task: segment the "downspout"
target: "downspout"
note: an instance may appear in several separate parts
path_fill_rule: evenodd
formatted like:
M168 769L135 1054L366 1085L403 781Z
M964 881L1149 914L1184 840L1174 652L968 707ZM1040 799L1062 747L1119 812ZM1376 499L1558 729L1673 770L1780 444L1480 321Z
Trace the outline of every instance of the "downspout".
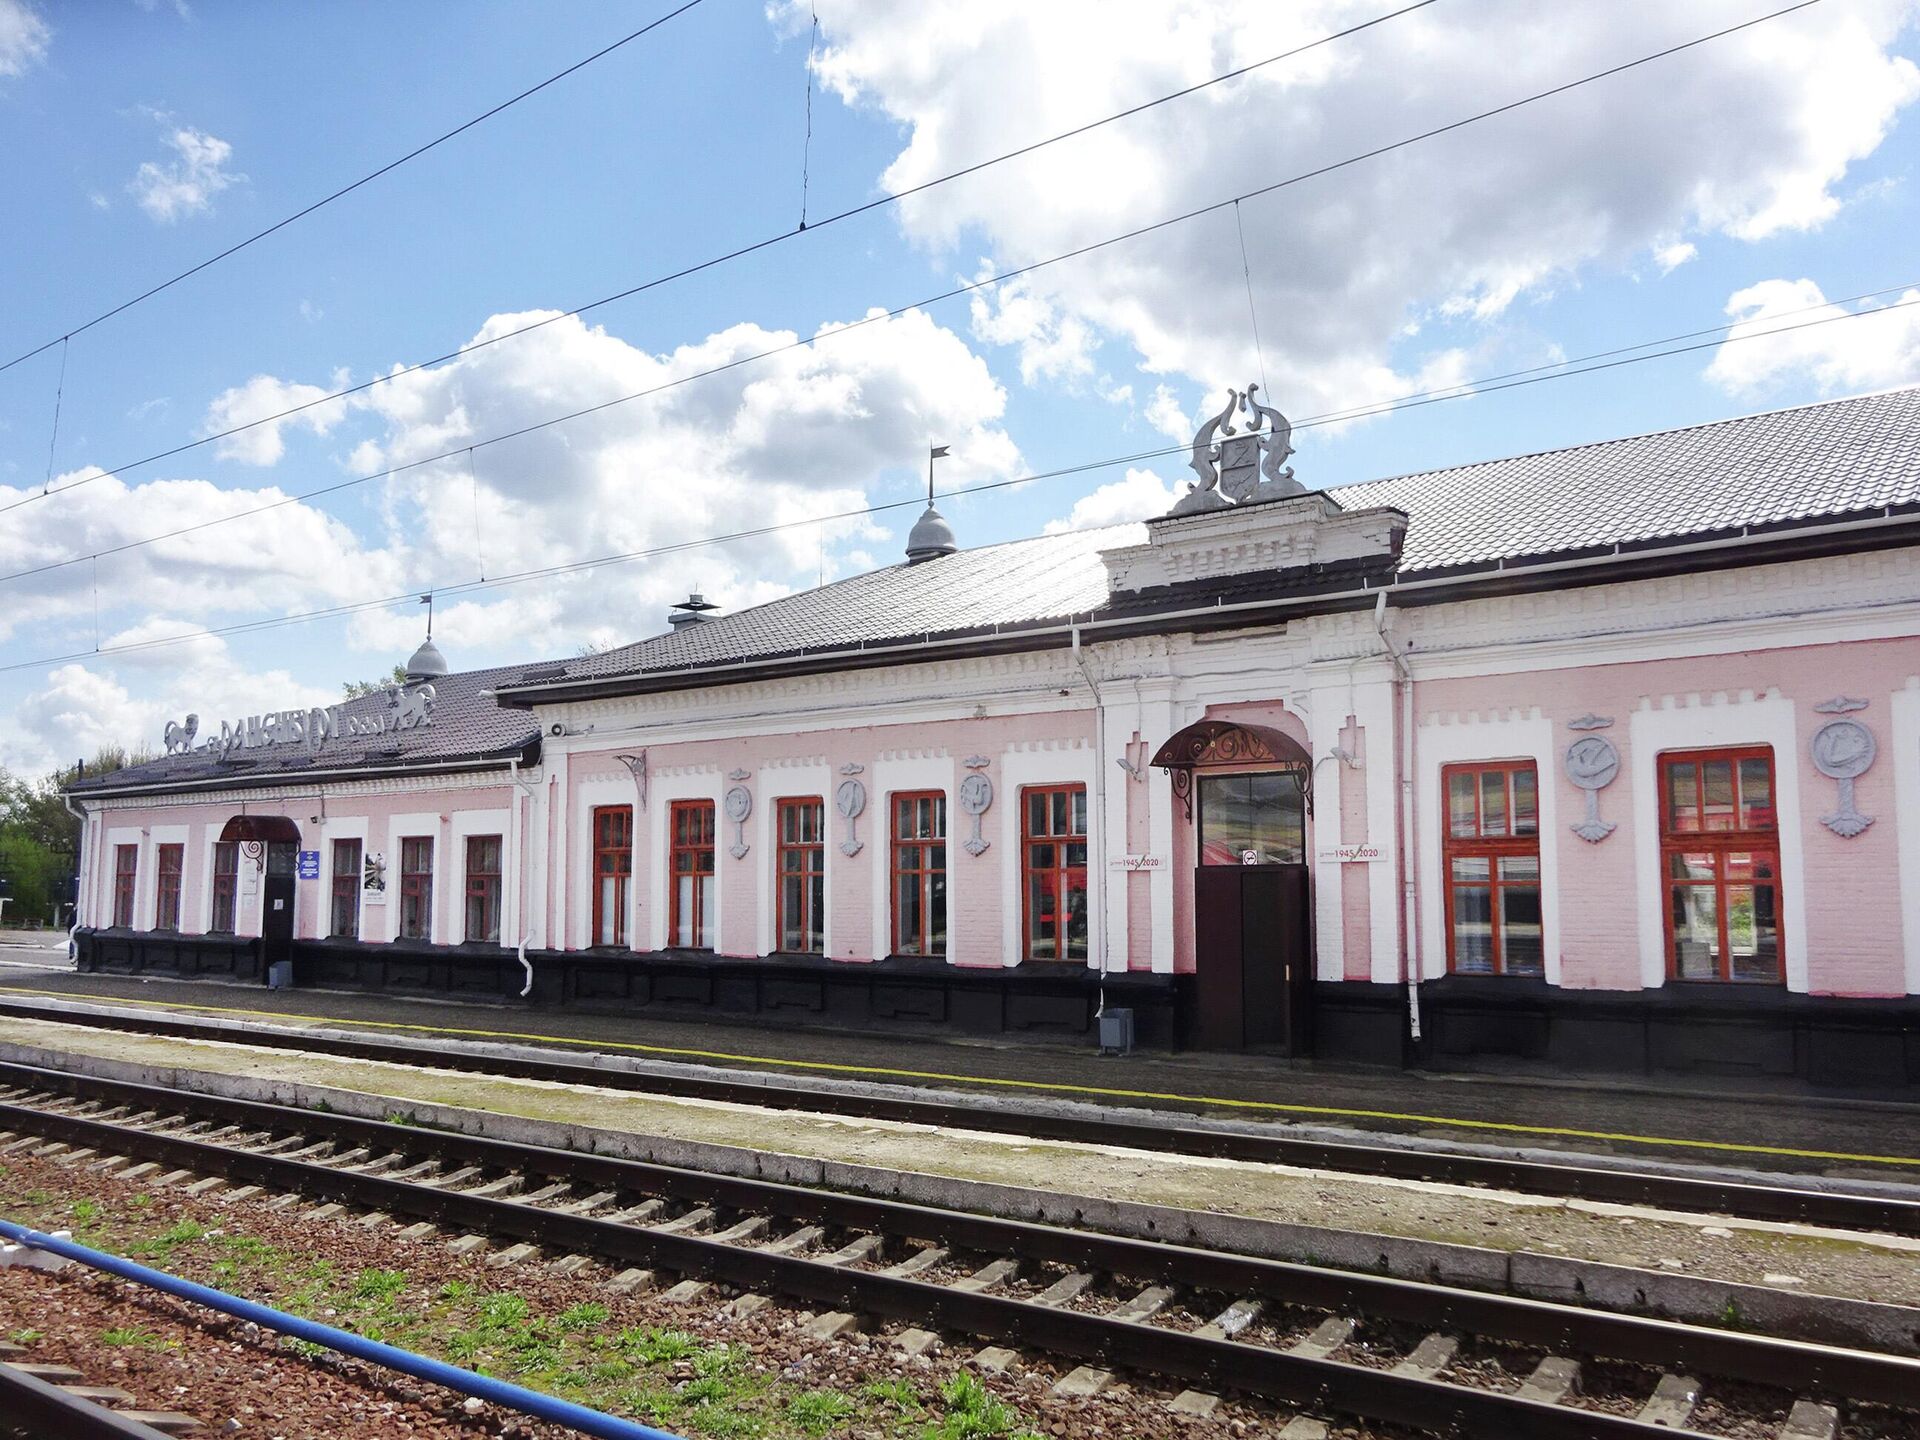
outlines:
M1417 889L1413 863L1416 852L1415 821L1413 674L1403 646L1395 644L1387 616L1387 593L1383 589L1377 596L1374 608L1374 623L1396 673L1393 683L1397 706L1398 744L1394 747L1398 824L1397 856L1402 892L1399 927L1401 976L1406 989L1410 1038L1417 1043L1422 1037L1419 997L1420 957L1418 952Z
M72 921L69 928L68 958L77 964L77 931L81 923L81 902L87 892L90 867L88 860L90 848L87 813L75 807L69 793L63 790L61 796L63 804L69 813L81 822L81 831L75 849L75 892Z
M1100 904L1089 920L1097 925L1099 968L1097 1019L1105 1010L1104 983L1109 966L1107 917L1109 876L1106 867L1105 845L1107 840L1108 792L1104 745L1104 704L1099 687L1093 676L1088 658L1080 643L1080 630L1077 624L1070 628L1071 653L1094 699L1095 737L1095 802L1097 813L1096 834L1089 837L1089 872L1100 877Z
M524 853L526 849L526 830L530 817L523 818L521 814L522 799L515 798L514 823L511 827L513 843L509 864L515 879L519 935L516 950L517 958L525 977L520 997L525 998L530 994L533 983L533 970L526 953L529 936L527 906L527 880ZM530 801L535 791L533 784L523 784L519 776L520 759L516 756L509 759L510 783Z

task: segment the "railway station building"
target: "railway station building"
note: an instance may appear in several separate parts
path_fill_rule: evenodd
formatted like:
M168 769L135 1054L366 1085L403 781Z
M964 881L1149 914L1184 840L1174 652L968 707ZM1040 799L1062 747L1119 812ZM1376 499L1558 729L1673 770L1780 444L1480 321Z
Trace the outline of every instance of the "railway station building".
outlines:
M1309 489L1293 474L1289 426L1248 387L1194 437L1194 485L1169 514L1146 522L965 549L930 505L901 563L730 614L691 596L664 633L587 657L463 673L423 644L403 686L324 710L181 719L154 762L75 783L69 797L85 817L77 946L82 968L870 1029L1093 1039L1101 1013L1129 1012L1136 1043L1382 1064L1702 1076L1902 1091L1920 1084L1920 387L1332 489Z

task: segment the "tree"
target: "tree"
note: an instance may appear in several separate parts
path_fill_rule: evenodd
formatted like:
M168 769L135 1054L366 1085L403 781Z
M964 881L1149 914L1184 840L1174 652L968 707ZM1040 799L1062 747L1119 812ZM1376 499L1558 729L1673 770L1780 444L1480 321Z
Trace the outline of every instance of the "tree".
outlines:
M389 676L363 681L347 681L342 683L343 699L350 700L361 698L379 693L394 684L404 685L408 682L404 665L395 664Z
M40 923L53 919L55 905L66 900L66 881L76 871L81 822L66 808L61 791L83 775L90 777L145 763L155 758L152 751L141 746L130 751L118 746L102 748L90 761L57 770L29 783L0 768L0 876L9 881L9 918Z

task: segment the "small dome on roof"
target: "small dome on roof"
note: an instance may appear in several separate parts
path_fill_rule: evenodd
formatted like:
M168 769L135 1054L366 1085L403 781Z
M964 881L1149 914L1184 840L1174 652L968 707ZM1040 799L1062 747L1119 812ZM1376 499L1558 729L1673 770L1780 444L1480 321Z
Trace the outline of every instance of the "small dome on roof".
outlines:
M429 638L416 650L406 664L405 673L407 680L413 681L430 679L448 674L449 668L445 658Z
M906 553L910 564L937 557L955 553L958 548L952 528L931 502L910 532Z

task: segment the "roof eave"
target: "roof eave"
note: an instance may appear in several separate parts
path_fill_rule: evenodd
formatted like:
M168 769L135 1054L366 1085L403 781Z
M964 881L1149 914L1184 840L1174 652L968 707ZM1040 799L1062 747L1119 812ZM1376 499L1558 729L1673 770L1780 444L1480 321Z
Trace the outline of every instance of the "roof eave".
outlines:
M280 784L299 784L310 781L349 781L510 768L515 762L530 763L538 757L540 739L536 734L523 742L492 750L419 762L268 771L197 778L184 777L117 786L109 775L97 785L84 781L63 788L61 793L79 801L145 795L222 792Z
M1399 604L1431 604L1525 591L1620 583L1694 570L1712 570L1920 543L1920 504L1899 504L1794 521L1768 522L1726 531L1673 537L1665 542L1632 541L1423 571L1401 570L1380 583L1368 582L1350 592L1254 600L1123 617L1086 612L983 632L931 632L920 637L825 651L802 651L717 664L497 689L497 703L510 708L611 698L897 664L905 657L934 660L1066 647L1074 629L1094 631L1099 639L1239 626L1348 610L1369 604L1384 590Z

